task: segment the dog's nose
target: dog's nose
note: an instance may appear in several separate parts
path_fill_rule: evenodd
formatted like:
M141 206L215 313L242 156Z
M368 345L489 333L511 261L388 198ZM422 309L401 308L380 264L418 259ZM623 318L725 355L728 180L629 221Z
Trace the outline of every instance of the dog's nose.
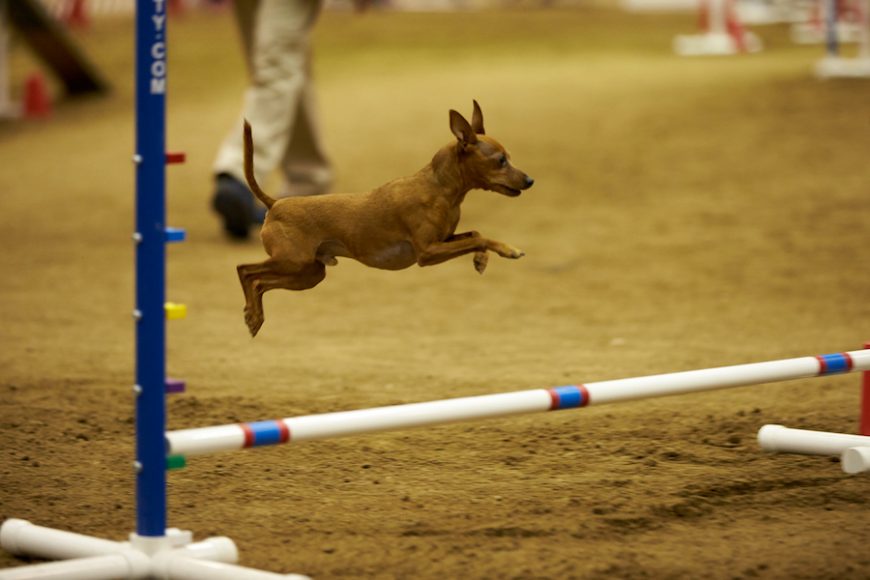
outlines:
M531 187L534 183L534 179L527 175L525 178L524 188L522 189L527 189Z

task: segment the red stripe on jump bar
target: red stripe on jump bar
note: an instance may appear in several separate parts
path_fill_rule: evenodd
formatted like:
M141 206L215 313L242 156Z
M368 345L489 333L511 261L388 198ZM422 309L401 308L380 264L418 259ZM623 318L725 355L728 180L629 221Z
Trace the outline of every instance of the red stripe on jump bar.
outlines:
M285 443L289 441L291 437L291 433L289 428L285 421L281 420L277 420L276 422L278 426L280 433L280 443Z
M244 441L243 448L249 448L253 446L255 441L255 436L253 430L248 424L244 423L239 425L244 433Z
M827 371L827 367L828 369L827 363L823 357L821 356L817 356L815 357L819 364L819 368L818 375L824 375Z
M591 401L590 400L590 395L585 385L581 384L577 386L580 391L582 395L583 402L581 406L584 407L589 405Z
M559 406L560 399L558 393L553 389L548 389L548 393L550 397L551 401L550 407L550 411L557 410Z

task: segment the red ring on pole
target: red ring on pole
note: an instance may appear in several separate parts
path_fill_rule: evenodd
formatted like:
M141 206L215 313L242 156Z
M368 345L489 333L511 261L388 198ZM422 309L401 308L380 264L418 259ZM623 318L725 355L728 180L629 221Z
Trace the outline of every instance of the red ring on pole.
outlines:
M249 425L245 423L239 425L243 431L244 435L244 441L243 448L248 448L253 447L255 440L255 435L253 431Z
M860 425L859 432L863 435L870 436L870 371L862 371L862 378L861 402L860 419ZM866 349L870 349L870 342L866 342L863 347Z
M852 371L852 370L854 366L854 362L851 356L848 352L843 352L842 354L845 360L846 360L848 372Z
M583 407L590 405L590 395L585 385L580 384L576 387L580 390L582 397L582 402L580 406Z
M286 423L282 420L276 420L280 434L280 443L287 443L291 437L291 433L289 428Z
M554 389L548 389L548 393L550 397L551 401L550 407L550 411L557 410L559 407L559 402L560 400L558 395Z
M819 364L819 368L818 375L820 376L826 374L828 367L827 363L822 356L817 356L815 357Z

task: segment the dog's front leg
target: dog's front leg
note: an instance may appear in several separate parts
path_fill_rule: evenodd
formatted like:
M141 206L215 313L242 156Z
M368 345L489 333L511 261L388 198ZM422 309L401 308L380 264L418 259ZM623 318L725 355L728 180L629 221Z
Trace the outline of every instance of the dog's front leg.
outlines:
M485 251L477 251L474 255L473 263L476 271L481 274L483 274L488 264L488 253ZM446 241L451 241L469 238L469 237L476 238L482 237L481 236L478 231L470 231L451 235Z
M449 238L448 241L432 243L418 250L417 255L417 261L420 266L426 266L439 264L454 258L470 253L480 254L489 251L494 251L504 258L517 259L525 255L522 251L500 242L473 235L464 236L460 234L458 238Z

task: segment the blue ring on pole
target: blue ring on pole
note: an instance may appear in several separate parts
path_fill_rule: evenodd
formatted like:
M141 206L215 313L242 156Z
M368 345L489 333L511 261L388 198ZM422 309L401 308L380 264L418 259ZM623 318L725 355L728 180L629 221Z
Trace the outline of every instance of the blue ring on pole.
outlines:
M165 239L166 243L177 243L182 242L186 240L186 230L182 229L183 228L166 227L164 231L165 231Z
M584 385L568 385L552 388L548 390L552 400L552 402L550 410L559 410L583 407L587 405L589 401L588 393Z
M832 374L845 373L851 371L853 364L851 357L845 353L836 353L834 354L829 354L816 357L820 364L819 376Z
M283 421L277 420L271 420L242 424L241 426L245 434L245 441L244 448L284 443L289 440L289 429Z

